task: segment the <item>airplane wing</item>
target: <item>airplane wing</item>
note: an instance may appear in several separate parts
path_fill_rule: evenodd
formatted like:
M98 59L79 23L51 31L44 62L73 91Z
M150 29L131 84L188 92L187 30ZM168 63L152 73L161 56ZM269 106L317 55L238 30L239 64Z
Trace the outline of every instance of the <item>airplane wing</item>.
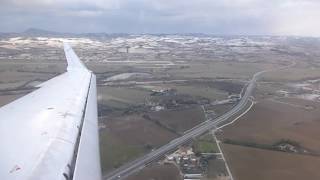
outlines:
M101 180L101 174L98 135L97 109L96 90L96 78L94 74L86 68L68 44L64 44L64 48L68 64L67 72L51 79L44 83L35 91L0 108L0 180Z

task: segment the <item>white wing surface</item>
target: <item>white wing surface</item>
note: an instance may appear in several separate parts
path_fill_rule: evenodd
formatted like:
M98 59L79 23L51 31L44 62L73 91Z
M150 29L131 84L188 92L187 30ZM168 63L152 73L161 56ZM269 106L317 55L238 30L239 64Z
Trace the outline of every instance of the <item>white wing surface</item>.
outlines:
M0 108L0 180L80 180L84 179L93 180L101 180L99 148L98 137L97 111L96 92L96 79L94 74L85 67L69 45L65 44L64 48L68 64L67 72L60 75L42 84L40 88L25 96L11 103Z

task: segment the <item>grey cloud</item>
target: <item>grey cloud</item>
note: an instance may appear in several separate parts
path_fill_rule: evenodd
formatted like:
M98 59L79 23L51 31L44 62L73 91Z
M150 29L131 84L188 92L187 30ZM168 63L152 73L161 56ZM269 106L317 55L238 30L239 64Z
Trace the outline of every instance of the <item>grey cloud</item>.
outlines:
M2 0L0 8L0 29L3 31L22 31L27 28L33 27L66 32L117 32L140 33L181 33L194 32L216 34L235 34L254 35L258 34L319 36L320 33L316 30L320 28L320 22L316 22L320 15L318 11L320 6L320 2L316 0L234 0L93 0L89 1L81 0L71 0L67 1L59 0Z

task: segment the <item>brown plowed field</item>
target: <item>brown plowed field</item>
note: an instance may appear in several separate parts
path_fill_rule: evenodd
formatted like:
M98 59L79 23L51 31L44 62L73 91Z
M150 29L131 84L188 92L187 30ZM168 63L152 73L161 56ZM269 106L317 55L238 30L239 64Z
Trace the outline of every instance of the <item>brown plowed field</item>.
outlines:
M227 139L240 142L249 142L259 144L265 144L270 145L282 139L289 139L298 143L306 150L313 153L320 154L320 103L297 99L279 99L282 103L272 100L262 100L257 104L244 116L231 126L227 126L219 136L220 140ZM318 170L320 166L320 156L314 155L306 155L290 153L268 150L260 148L254 148L243 145L239 145L223 144L223 151L226 156L227 161L236 180L302 180L300 179L316 180L320 179L320 171ZM312 107L311 109L305 107Z
M275 151L266 150L235 145L223 144L223 150L230 168L235 180L320 180L320 174L319 170L320 164L320 157L316 157L312 156L304 155L293 154Z

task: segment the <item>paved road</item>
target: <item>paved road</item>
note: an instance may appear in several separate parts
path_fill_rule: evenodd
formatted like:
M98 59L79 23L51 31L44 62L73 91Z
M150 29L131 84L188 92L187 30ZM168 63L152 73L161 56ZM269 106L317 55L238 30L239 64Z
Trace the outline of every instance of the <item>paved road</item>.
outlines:
M249 82L245 92L241 99L236 106L226 113L219 117L215 119L202 123L186 133L182 136L178 138L173 140L167 144L139 158L124 165L108 174L103 177L105 180L110 180L123 179L128 176L138 171L143 168L149 163L153 161L158 159L167 153L173 150L179 146L187 142L211 129L216 128L223 125L228 119L240 112L245 108L255 87L255 83L265 71L257 72Z

